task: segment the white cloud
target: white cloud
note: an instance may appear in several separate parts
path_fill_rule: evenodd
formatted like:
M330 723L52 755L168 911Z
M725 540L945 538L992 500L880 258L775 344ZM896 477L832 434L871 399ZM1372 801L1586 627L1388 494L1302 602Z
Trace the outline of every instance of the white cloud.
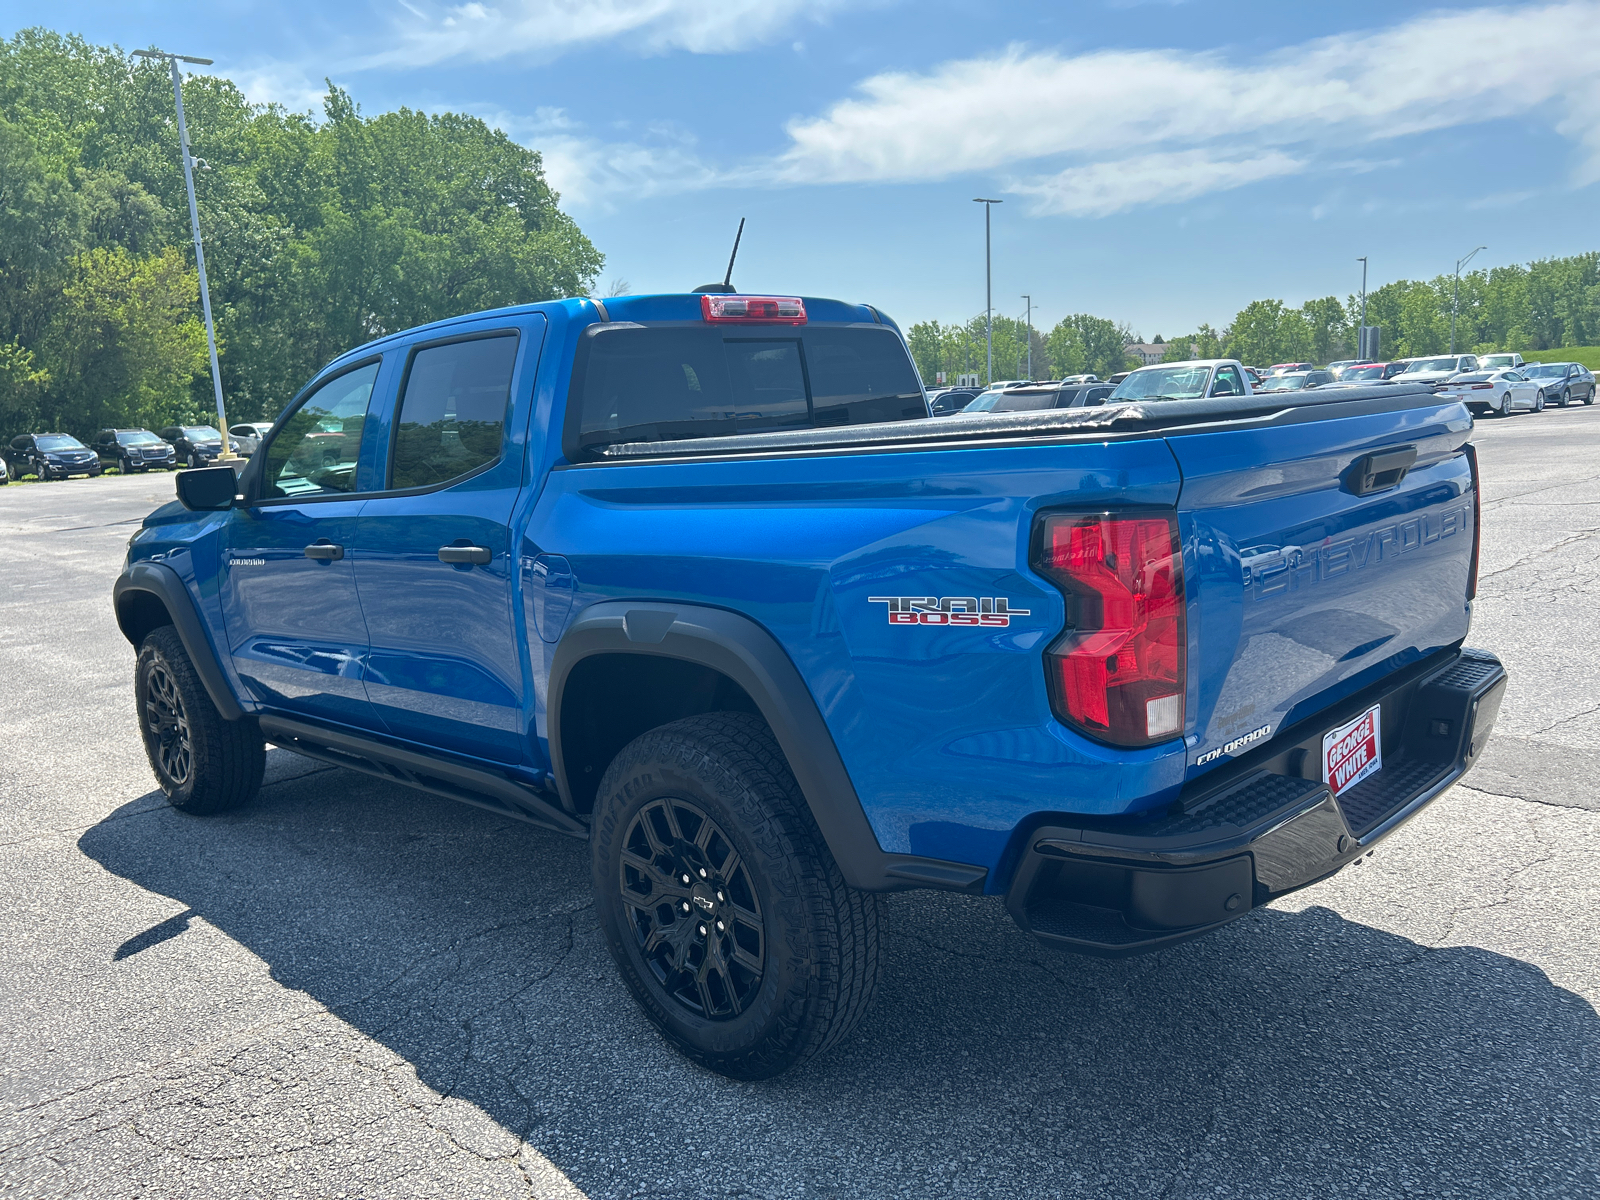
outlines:
M1071 168L1046 178L1011 182L1005 190L1033 198L1032 212L1039 214L1091 217L1107 215L1131 207L1149 204L1154 196L1162 203L1174 203L1273 177L1299 173L1308 166L1305 161L1274 150L1249 158L1216 157L1207 149L1149 154L1125 161L1097 163Z
M1600 40L1600 2L1577 0L1536 8L1487 8L1430 14L1381 31L1340 35L1284 49L1263 62L1225 51L1107 51L1071 56L1016 47L996 56L949 62L928 73L886 73L864 80L857 96L839 102L820 117L794 119L787 127L792 145L767 168L774 183L926 181L1054 159L1050 175L1013 180L1012 191L1033 196L1041 211L1093 216L1138 204L1183 200L1259 178L1309 170L1359 145L1523 114L1554 103L1561 114L1556 128L1584 148L1581 183L1600 176L1600 60L1577 49Z
M642 131L642 137L614 142L591 135L562 108L539 108L531 120L504 113L484 114L484 120L541 154L547 181L562 196L563 207L611 209L618 201L630 201L653 195L705 188L723 180L719 173L700 159L693 136L667 124L653 124Z
M312 111L320 116L326 86L321 80L313 81L298 67L282 63L269 63L250 67L234 68L227 74L251 103L276 103L294 112Z
M699 53L724 53L771 41L802 20L821 20L843 4L843 0L628 0L501 0L497 3L439 4L423 0L402 5L413 16L397 20L398 43L361 61L362 66L419 66L452 59L489 60L509 56L548 61L567 51L604 42L624 41L649 54L678 49Z

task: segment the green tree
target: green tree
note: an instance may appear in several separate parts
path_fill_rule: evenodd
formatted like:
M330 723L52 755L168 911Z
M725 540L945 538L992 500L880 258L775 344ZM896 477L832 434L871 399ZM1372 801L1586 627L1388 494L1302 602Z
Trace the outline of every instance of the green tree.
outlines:
M1081 313L1071 315L1058 322L1047 339L1054 373L1060 375L1089 372L1104 379L1131 366L1125 347L1133 339L1128 327L1103 318Z
M1234 317L1225 355L1249 365L1266 366L1280 359L1279 329L1284 313L1284 302L1277 300L1258 300L1250 303Z
M545 180L540 156L470 116L400 111L367 118L342 90L329 86L322 121L272 105L252 105L228 79L197 74L185 80L184 95L194 153L204 164L195 181L230 416L244 421L273 415L324 362L361 341L409 326L481 308L587 294L604 260L567 215ZM36 364L35 401L71 432L89 432L96 412L171 410L173 379L188 370L188 355L168 344L176 376L159 378L145 363L156 340L118 348L103 339L158 338L148 313L163 311L179 283L166 251L193 265L169 74L164 66L42 29L27 29L0 43L0 341L27 351ZM188 381L188 411L210 410L210 386L204 370ZM195 312L178 318L173 335L185 347ZM26 423L12 406L0 434L9 437ZM86 345L72 343L68 330L88 330ZM144 299L127 294L128 286L152 289ZM99 355L110 374L86 366Z
M157 426L194 420L205 413L194 404L193 381L208 370L206 343L199 313L197 275L174 246L140 260L121 247L93 249L76 260L76 276L63 290L63 300L44 343L55 370L41 416L52 426L84 432L103 426Z

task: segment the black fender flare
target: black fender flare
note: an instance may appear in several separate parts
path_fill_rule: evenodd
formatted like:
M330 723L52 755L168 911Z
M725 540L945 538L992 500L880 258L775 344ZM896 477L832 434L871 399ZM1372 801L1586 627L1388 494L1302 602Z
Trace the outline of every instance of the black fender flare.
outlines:
M586 608L564 633L554 654L547 693L547 731L552 773L564 805L573 806L563 758L561 721L565 686L575 666L596 653L651 655L688 661L716 670L740 685L758 707L786 757L824 839L848 885L862 890L887 891L926 887L972 892L982 891L986 868L882 851L826 723L797 668L773 636L754 621L738 613L708 606L645 601L608 601Z
M154 596L164 608L211 700L225 720L238 721L245 715L230 687L190 594L175 570L161 563L137 562L126 568L113 586L113 604L119 628L127 640L137 649L144 636L134 621L134 606L129 597L135 593L146 593Z

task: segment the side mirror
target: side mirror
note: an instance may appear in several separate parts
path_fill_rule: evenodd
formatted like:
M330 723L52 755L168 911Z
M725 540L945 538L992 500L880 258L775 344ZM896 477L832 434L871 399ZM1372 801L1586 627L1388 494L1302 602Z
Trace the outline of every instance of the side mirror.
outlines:
M222 511L233 507L238 490L238 479L231 465L196 469L178 472L175 481L177 499L187 509L194 511Z

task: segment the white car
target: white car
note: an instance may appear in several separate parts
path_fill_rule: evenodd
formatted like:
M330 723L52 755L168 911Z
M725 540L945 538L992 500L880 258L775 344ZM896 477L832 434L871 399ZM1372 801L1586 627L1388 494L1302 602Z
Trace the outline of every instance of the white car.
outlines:
M236 453L246 456L252 455L259 446L262 439L272 426L270 422L236 424L229 428L230 437L235 443Z
M1543 410L1545 398L1539 384L1514 368L1490 371L1478 371L1457 375L1435 390L1440 397L1459 398L1474 413L1495 414L1506 418L1518 409L1535 412Z

